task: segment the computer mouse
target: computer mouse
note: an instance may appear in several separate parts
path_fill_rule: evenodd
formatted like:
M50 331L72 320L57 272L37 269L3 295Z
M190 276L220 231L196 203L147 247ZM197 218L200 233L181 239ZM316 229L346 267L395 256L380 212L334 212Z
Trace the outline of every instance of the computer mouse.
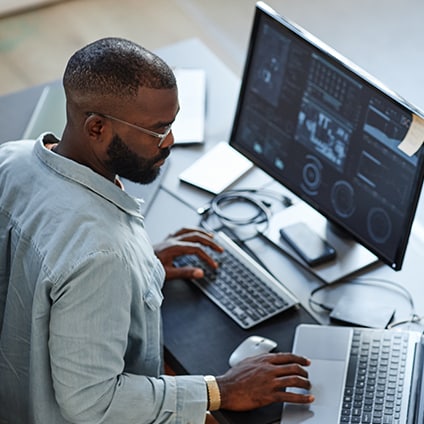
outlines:
M229 365L232 367L244 359L248 357L256 356L261 354L270 352L277 347L277 343L270 339L263 337L254 335L247 338L237 346L230 356L229 361Z

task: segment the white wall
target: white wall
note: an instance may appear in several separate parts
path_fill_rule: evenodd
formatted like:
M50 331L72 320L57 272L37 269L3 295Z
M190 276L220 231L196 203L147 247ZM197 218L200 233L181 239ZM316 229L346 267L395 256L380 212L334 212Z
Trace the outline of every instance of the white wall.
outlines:
M33 8L51 3L59 2L65 0L0 0L0 16L21 11L23 11L28 8Z

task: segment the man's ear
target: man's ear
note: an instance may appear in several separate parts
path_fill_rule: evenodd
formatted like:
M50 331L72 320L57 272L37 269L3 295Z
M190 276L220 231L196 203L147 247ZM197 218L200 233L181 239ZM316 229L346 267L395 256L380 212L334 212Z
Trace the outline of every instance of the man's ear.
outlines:
M85 119L84 126L85 137L91 147L91 150L99 157L106 157L110 142L113 136L112 124L108 120L101 116L96 114L92 114Z
M106 119L101 116L96 114L92 114L87 117L84 123L84 131L89 138L94 142L101 143L111 138L111 127Z

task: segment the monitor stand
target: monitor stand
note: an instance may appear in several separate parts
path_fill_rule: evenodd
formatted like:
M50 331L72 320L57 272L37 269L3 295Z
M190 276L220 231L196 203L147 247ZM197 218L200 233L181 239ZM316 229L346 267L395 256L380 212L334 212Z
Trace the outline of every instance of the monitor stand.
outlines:
M271 219L267 230L263 234L270 242L287 254L322 280L327 283L332 283L341 279L377 262L378 258L372 253L354 240L350 238L344 238L332 231L327 224L327 220L318 212L303 202L299 202L273 215ZM327 263L312 267L309 267L281 237L279 231L281 227L300 221L304 221L307 224L322 237L327 240L336 249L337 257Z

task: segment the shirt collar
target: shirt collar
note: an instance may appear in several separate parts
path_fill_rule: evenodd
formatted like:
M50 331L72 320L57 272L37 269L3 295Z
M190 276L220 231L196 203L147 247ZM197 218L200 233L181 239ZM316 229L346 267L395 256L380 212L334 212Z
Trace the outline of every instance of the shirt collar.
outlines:
M133 197L128 194L117 185L92 170L88 167L57 154L45 147L45 144L51 144L59 142L53 134L47 133L41 135L37 140L34 146L34 154L45 165L58 174L65 178L83 186L112 203L127 213L134 216L141 217L140 209L142 201Z

